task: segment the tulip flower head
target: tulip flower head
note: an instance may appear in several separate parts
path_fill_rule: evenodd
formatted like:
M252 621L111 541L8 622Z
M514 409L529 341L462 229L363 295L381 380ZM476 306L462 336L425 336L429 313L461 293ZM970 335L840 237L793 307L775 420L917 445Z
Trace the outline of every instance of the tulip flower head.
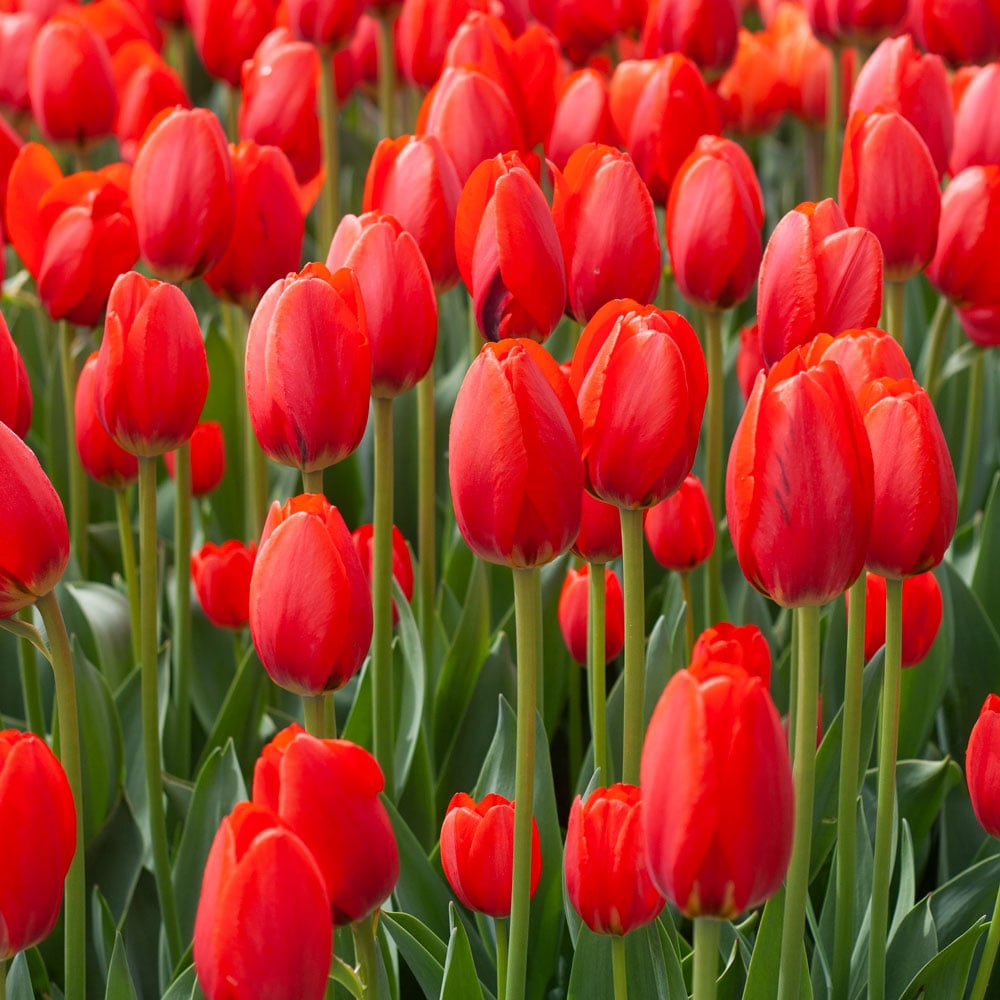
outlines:
M415 581L411 554L405 538L397 527L393 524L392 537L392 569L393 577L408 601L412 599ZM366 578L370 581L374 556L374 527L371 523L361 526L352 533L352 540ZM393 625L398 624L399 614L395 598L393 598Z
M972 805L977 819L987 833L1000 839L1000 696L990 693L983 705L978 718L972 729L966 753L966 775Z
M848 329L837 335L821 334L815 337L804 346L802 353L808 364L817 364L822 361L835 361L840 368L850 390L859 402L865 394L870 383L880 378L901 379L913 379L913 373L903 348L889 333L876 327L861 329Z
M689 572L709 558L715 544L715 522L704 487L697 477L688 475L675 493L647 510L644 519L644 532L651 551L659 564L666 569L683 573Z
M704 630L695 641L691 657L691 670L700 670L705 664L724 663L744 669L749 675L760 678L766 689L770 686L771 666L770 648L760 629L756 625L736 626L727 622L721 622Z
M707 74L716 75L730 65L736 53L741 14L740 0L653 0L649 5L643 32L643 45L645 54L653 56L677 51L689 58Z
M21 438L25 438L30 428L33 408L33 399L30 382L24 361L10 333L5 318L0 314L0 402L0 421L8 426Z
M582 497L581 520L580 531L572 547L573 553L589 563L605 564L621 557L622 551L621 519L619 508L598 499L584 489Z
M138 479L138 460L136 455L120 447L111 437L99 418L95 406L95 380L98 362L98 353L94 351L85 363L78 379L74 404L74 428L77 450L83 470L92 478L106 487L116 490L125 489Z
M585 665L588 659L589 580L592 567L586 564L578 569L569 570L562 586L558 607L558 619L564 642L571 656L578 664ZM605 596L605 663L610 662L620 654L624 646L624 599L622 587L617 575L610 568L604 567Z
M215 421L208 421L197 424L190 438L191 486L192 496L203 497L214 491L222 482L225 472L225 451L223 434L221 424ZM171 451L164 454L164 463L172 480L176 475L176 459L175 452Z
M955 133L950 166L953 178L969 166L992 164L1000 164L1000 61L972 70L973 74L959 96L954 86L955 100Z
M239 630L249 623L249 596L252 572L257 550L256 541L245 544L237 540L229 540L219 545L208 541L191 556L191 576L199 602L207 618L217 627Z

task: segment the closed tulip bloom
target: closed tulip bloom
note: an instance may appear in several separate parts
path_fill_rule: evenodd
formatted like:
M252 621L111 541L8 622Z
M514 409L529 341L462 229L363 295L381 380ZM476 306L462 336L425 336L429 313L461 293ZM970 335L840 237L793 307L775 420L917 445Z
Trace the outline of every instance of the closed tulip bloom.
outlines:
M250 140L229 147L235 181L236 216L231 238L222 256L204 275L206 282L215 294L248 310L255 308L264 292L275 282L299 267L305 226L299 187L290 163L284 153L276 146L260 146Z
M408 601L412 599L415 583L413 566L409 548L399 528L393 525L392 536L392 571L393 577ZM366 578L370 581L374 554L373 524L366 524L355 530L351 536ZM399 615L395 597L392 603L394 625L398 623Z
M707 394L707 372L701 347L691 326L682 316L627 300L616 300L601 308L586 326L573 356L570 383L577 396L583 428L583 452L588 488L605 502L632 509L652 506L678 489L693 465Z
M742 27L739 33L736 54L732 63L718 81L715 88L725 128L733 130L742 135L750 135L769 131L777 125L783 115L790 108L791 98L788 84L782 73L774 37L769 31L751 32Z
M810 367L797 352L791 352L765 376L760 374L735 434L727 467L726 502L729 529L741 569L752 585L784 607L820 606L838 596L861 574L872 533L873 483L872 452L858 406L838 366L829 360Z
M793 348L805 344L820 333L838 334L847 329L872 327L877 323L882 307L883 274L882 249L876 235L861 227L848 227L840 208L831 198L817 203L804 202L783 217L775 228L764 251L760 269L757 304L758 328L764 360L771 367Z
M977 819L987 833L994 837L1000 837L1000 696L990 693L984 703L979 716L972 729L966 753L966 776L972 805Z
M32 45L44 20L29 10L0 12L0 101L14 112L30 112L31 106L28 88L28 67Z
M993 3L985 2L968 3L963 0L910 0L909 27L921 48L939 55L953 66L969 63L980 63L995 59L1000 53L1000 14Z
M118 100L107 46L95 31L80 20L67 16L55 16L43 25L34 40L28 65L28 87L33 115L45 137L50 141L70 143L82 146L111 134L117 109Z
M142 257L159 276L176 283L200 275L214 265L224 253L232 234L235 214L235 186L232 164L222 128L216 116L205 108L179 109L164 114L148 131L137 151L131 184L131 195Z
M221 424L215 421L198 422L190 438L191 490L193 496L202 497L214 491L222 482L226 469L224 440ZM171 478L175 478L175 452L171 451L164 454L165 465Z
M247 402L254 431L264 452L278 462L314 472L343 459L359 445L367 423L371 380L371 358L359 285L352 271L343 268L331 274L324 265L313 263L297 274L276 282L264 295L249 325L245 371Z
M424 87L432 87L441 75L448 46L465 17L474 5L470 0L403 0L396 31L397 56L403 78L412 84Z
M617 130L611 115L608 79L592 66L575 71L565 78L560 88L553 123L545 146L548 158L560 169L564 169L574 151L590 142L610 146L621 145Z
M604 2L600 0L552 0L550 17L547 21L559 40L570 62L579 65L585 63L616 36L620 29L618 4ZM537 14L538 3L533 3L533 8Z
M268 807L305 843L319 864L334 922L337 926L361 920L385 901L397 883L400 859L392 826L380 796L384 787L383 773L374 757L363 748L347 740L317 739L294 724L279 732L264 749L254 768L252 802Z
M715 522L704 487L697 477L688 474L676 492L647 510L644 519L644 531L651 551L659 564L666 569L678 572L688 572L705 561L712 552L715 542Z
M516 152L481 163L466 183L456 211L456 257L460 273L471 295L476 322L485 339L493 341L522 336L543 341L561 320L567 298L563 253L550 209L540 186Z
M462 904L472 910L498 918L510 916L513 866L514 818L514 802L498 794L488 794L478 803L467 794L455 793L448 806L440 835L440 856L443 869L450 886ZM533 816L530 885L529 895L533 897L540 880L542 861L537 824Z
M730 919L768 899L781 885L790 859L794 825L792 776L787 744L776 709L762 679L728 662L705 659L674 675L659 700L646 733L640 768L647 864L657 888L688 917L709 916Z
M77 451L82 466L87 475L110 489L124 490L138 479L138 461L137 456L119 446L111 437L97 415L95 401L95 381L98 362L98 352L93 352L84 364L77 382L74 405L74 427Z
M436 288L441 291L451 287L459 279L455 257L455 216L461 190L455 167L438 138L433 135L405 135L395 139L384 138L376 148L369 165L363 196L363 211L379 210L395 217L415 239L427 264Z
M649 5L643 32L644 55L653 57L678 51L694 62L706 74L717 75L729 66L736 53L741 16L739 0L654 0Z
M965 87L955 106L955 135L951 158L950 169L953 177L971 165L1000 164L1000 63L995 63L972 69L974 74Z
M568 295L567 308L578 322L584 325L599 308L614 299L629 298L644 304L654 300L662 272L662 255L653 201L627 153L591 142L572 153L563 173L555 172L552 214L562 247L565 264Z
M937 172L931 155L916 129L897 112L857 112L850 116L846 129L840 172L838 201L849 224L870 229L878 238L883 250L885 279L891 281L905 281L924 267L933 255L937 238L941 201Z
M618 783L608 788L596 788L584 803L579 795L574 800L569 817L564 855L564 866L567 895L574 908L591 931L602 934L623 935L654 920L666 902L652 881L644 852L643 809L640 789L636 786Z
M427 374L433 362L437 341L437 302L430 273L414 237L392 216L376 211L357 216L347 214L340 220L325 262L331 270L346 266L354 271L361 292L371 353L371 394L376 397L391 398L405 393Z
M867 565L876 574L896 579L922 573L939 564L956 528L958 508L956 480L946 441L932 403L925 390L910 379L893 380L886 378L873 381L859 400L874 460L874 511Z
M281 508L275 501L265 521L250 587L250 632L260 660L275 683L297 694L314 695L341 687L360 669L372 641L372 608L370 588L340 511L319 494L304 494L291 499Z
M122 275L112 287L95 376L95 407L102 424L118 445L136 455L150 457L175 449L191 437L202 411L208 391L209 375L206 352L195 310L178 287L151 279L132 271Z
M210 622L220 628L241 629L249 623L249 596L251 576L257 550L256 541L245 544L237 540L226 540L221 546L209 541L191 556L190 571L199 603Z
M600 500L584 489L582 497L581 520L580 530L572 547L573 552L581 558L592 563L608 563L620 558L622 553L621 519L618 507Z
M276 0L241 0L236 4L223 0L185 0L187 19L196 51L209 75L234 87L239 86L242 63L251 57L264 36L275 26Z
M691 669L697 671L710 665L723 663L744 669L748 674L761 680L765 690L769 689L771 673L771 655L767 641L757 625L736 626L727 622L721 622L704 630L695 641L691 656Z
M364 9L364 0L287 0L288 23L297 37L313 44L322 50L332 51L347 44Z
M834 361L838 364L849 388L859 403L871 382L880 378L903 379L913 379L913 374L909 362L900 344L885 331L877 328L847 330L833 337L828 334L820 334L805 346L803 354L808 364L816 364L824 360Z
M0 732L0 855L4 860L0 877L0 963L39 943L48 935L55 925L63 899L63 884L77 846L76 813L71 790L63 768L44 740L33 734L9 729Z
M310 850L271 810L243 801L221 822L206 860L194 929L194 962L199 984L208 1000L255 1000L265 996L274 1000L320 1000L325 995L331 959L333 930L322 874Z
M964 334L974 343L980 346L989 347L1000 344L1000 305L989 305L955 310Z
M937 636L943 618L943 600L940 587L931 571L905 578L902 584L902 634L901 663L903 667L910 667L919 663L927 656ZM886 642L886 579L869 571L866 575L866 598L864 656L869 661ZM849 591L846 595L848 616L850 614Z
M5 319L0 314L0 398L0 421L10 427L19 438L25 438L30 428L33 408L33 399L30 382L24 361L10 333Z
M580 665L587 664L588 652L589 579L591 567L588 563L577 569L569 570L562 586L558 607L558 619L564 642L571 657ZM610 662L620 654L624 645L624 600L622 586L616 574L609 568L604 568L605 592L605 663Z

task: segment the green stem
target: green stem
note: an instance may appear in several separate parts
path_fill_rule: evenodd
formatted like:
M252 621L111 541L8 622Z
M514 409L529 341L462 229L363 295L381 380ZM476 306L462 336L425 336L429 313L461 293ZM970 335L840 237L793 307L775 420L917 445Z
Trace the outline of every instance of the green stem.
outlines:
M392 137L394 133L395 67L394 23L397 15L393 13L382 13L379 17L379 34L378 39L379 105L383 137Z
M317 241L319 257L324 259L328 251L340 216L339 201L339 151L337 129L338 101L330 51L320 50L321 75L319 100L321 129L326 175L320 198L320 214Z
M706 492L713 517L718 525L722 508L723 424L724 418L722 326L722 313L715 311L704 311L707 368L709 381L706 422ZM710 626L724 619L721 574L722 545L717 542L709 556L706 568L706 603Z
M170 967L176 967L183 950L180 926L172 885L163 797L158 701L157 628L157 557L156 489L157 457L139 456L140 595L141 669L141 702L144 766L154 872L166 936Z
M336 709L334 695L333 691L324 692L323 700L324 708L324 725L327 738L333 739L337 738L337 730Z
M571 662L568 666L568 717L567 721L568 763L568 770L572 781L579 773L582 763L582 716L580 686L581 678L575 662Z
M376 927L375 922L377 910L368 916L351 924L351 930L361 979L364 986L364 1000L378 1000L379 995L376 950Z
M267 476L266 457L259 445L248 413L245 391L245 360L248 325L245 313L235 304L223 305L235 366L235 414L243 449L244 465L244 521L246 538L259 538L267 511Z
M470 363L475 360L482 348L485 340L479 330L478 324L475 315L474 304L470 296L468 307L468 312L467 317L470 358Z
M626 783L638 785L640 759L644 733L645 639L643 519L642 511L620 508L623 546L624 605L625 621L624 671L623 772L622 780Z
M923 383L933 402L937 398L939 371L947 332L952 311L950 299L941 294L934 314L931 325Z
M607 750L606 705L606 589L604 585L605 564L590 563L589 568L588 591L588 665L590 716L594 753L594 767L601 770L602 782L607 784L610 775Z
M692 591L689 572L682 572L680 575L682 594L686 607L685 636L687 662L690 663L692 655L695 635L694 612L692 605Z
M64 319L59 325L61 371L69 481L69 522L71 543L82 578L87 576L88 547L87 529L88 519L87 500L88 492L86 475L81 464L75 438L75 393L77 377L73 350L74 326Z
M985 1000L986 994L995 960L1000 944L1000 888L998 888L998 894L985 945L969 1000Z
M21 637L18 642L19 667L25 713L28 729L32 732L44 739L46 734L45 717L35 645L27 638ZM32 607L26 607L20 613L20 619L32 625Z
M905 282L897 281L886 281L884 285L884 309L887 331L902 347L904 338L905 288Z
M816 753L815 741L819 672L819 609L815 607L797 608L799 653L794 734L793 780L795 793L795 826L792 855L786 879L786 890L780 959L779 1000L798 1000L809 871L812 827Z
M823 199L824 143L824 134L822 130L809 124L800 129L803 139L803 157L805 165L805 183L804 200L817 202Z
M625 939L623 935L613 935L612 940L612 955L614 990L614 1000L627 1000L628 992L627 967L625 948Z
M960 518L971 503L977 467L983 411L985 352L983 348L975 347L971 367L963 445L961 459L961 476L958 493Z
M788 741L790 754L794 753L795 745L795 729L797 710L798 666L800 653L799 644L799 624L798 617L792 612L790 635L789 678L789 694L787 724Z
M0 1000L6 1000L6 986L7 964L7 960L0 960Z
M323 476L324 470L319 469L309 471L303 470L301 474L303 493L308 494L324 494Z
M134 664L138 664L140 660L140 610L139 583L136 568L136 560L132 521L126 490L115 490L116 515L118 526L123 571L128 597L131 631L131 644ZM108 680L114 690L125 677L117 676Z
M318 738L327 738L325 719L325 697L323 693L315 696L302 696L306 732Z
M190 93L189 64L187 47L188 43L188 35L186 26L174 26L168 29L166 60L171 64L178 74L186 92Z
M823 190L825 197L837 199L840 162L841 120L841 83L840 46L835 44L831 46L830 70L827 85L827 112L825 128L823 181Z
M506 989L506 972L508 957L508 933L507 920L503 918L494 918L496 945L497 991L497 1000L504 1000Z
M717 993L717 976L721 922L713 917L700 917L694 919L694 941L693 1000L715 1000Z
M862 572L850 589L842 741L838 792L836 913L832 987L832 1000L847 1000L854 935L856 812L862 717L862 706L866 596L866 572Z
M239 128L238 124L241 95L241 89L237 86L226 86L226 127L228 142L235 144L239 142Z
M192 520L191 515L191 466L190 443L186 442L175 451L175 502L174 535L175 611L172 648L173 656L173 692L176 716L175 726L176 765L178 775L184 778L189 777L191 744L191 713L190 698L191 676L191 598L190 561Z
M45 626L52 657L58 715L60 755L76 805L76 849L65 883L65 933L64 937L65 989L66 1000L81 1000L85 995L86 973L86 888L84 853L85 848L83 787L77 698L70 642L63 616L53 591L37 599L37 606Z
M869 1000L885 1000L886 952L890 887L892 872L892 839L894 826L895 787L901 684L902 580L886 579L886 623L885 666L880 719L877 802L869 952Z
M517 659L517 707L514 844L510 933L505 1000L523 1000L525 992L530 905L530 889L534 784L536 709L537 701L538 645L536 639L540 632L541 622L539 613L541 585L540 573L537 567L513 570L515 605Z
M372 595L373 601L372 682L372 706L374 730L374 754L384 772L386 792L391 799L395 798L393 758L394 751L392 651L392 577L393 477L393 413L392 398L373 398L374 419L373 540Z
M418 549L420 584L419 625L425 655L430 664L433 653L434 616L436 580L435 507L435 408L434 393L435 379L433 365L417 386L417 419L418 453L417 459Z

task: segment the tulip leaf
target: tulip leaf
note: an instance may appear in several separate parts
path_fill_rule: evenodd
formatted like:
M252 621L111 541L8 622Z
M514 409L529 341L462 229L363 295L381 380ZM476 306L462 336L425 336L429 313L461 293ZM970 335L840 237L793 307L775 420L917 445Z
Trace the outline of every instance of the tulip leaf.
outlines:
M913 842L909 823L903 818L901 825L900 852L900 872L895 907L891 924L888 931L888 942L892 941L904 918L915 905L916 879L915 875Z
M90 897L91 939L101 972L102 979L107 980L110 963L118 932L109 906L97 885L93 886Z
M100 888L100 899L107 906L112 922L112 928L123 921L142 870L144 853L143 836L132 815L129 802L123 798L99 836L88 851L87 864L87 880ZM113 939L113 933L107 939L108 949L105 953L105 958L109 957Z
M678 963L675 975L668 974L662 937L655 922L630 932L624 937L628 988L628 995L638 997L687 997L687 987L681 986L682 992L676 992L680 970ZM614 993L612 974L613 965L612 952L613 943L610 935L597 934L582 924L574 955L567 996L567 1000L588 1000L592 997L612 997Z
M393 797L397 801L405 785L413 759L417 739L421 732L425 698L425 685L426 671L422 646L416 624L408 601L397 581L393 578L392 583L395 602L399 614L398 631L399 638L395 648L401 655L402 663L395 662L395 678L402 688L399 711L398 729L394 743L394 768L395 790Z
M441 990L448 948L440 938L416 917L409 913L382 910L379 921L392 938L401 956L413 974L426 997L438 996Z
M964 996L975 951L979 940L987 929L985 920L980 920L957 939L939 952L920 970L902 993L899 1000L916 1000L920 998L953 997L958 998Z
M558 608L562 586L566 577L571 554L567 553L541 568L542 612L542 663L545 667L540 672L539 707L547 732L556 732L564 716L568 687L568 679L571 675L579 682L580 669L570 655L558 624Z
M484 993L476 972L468 937L463 924L457 913L456 906L452 903L449 909L450 933L443 973L440 995L440 1000L472 1000L476 998L483 1000ZM493 1000L491 994L489 1000Z
M940 761L912 760L900 761L897 768L897 790L900 814L905 818L912 832L914 848L918 861L926 846L932 827L941 810L945 798L951 789L963 783L962 771L952 759L946 758Z
M996 901L997 887L1000 882L1000 854L996 854L966 869L953 879L936 889L931 895L931 907L938 930L939 940L949 944L955 940L977 919L991 914Z
M361 1000L364 996L364 986L359 976L351 966L337 955L333 954L329 978L330 982L338 984L357 1000Z
M743 994L743 1000L771 1000L775 994L775 983L776 971L780 965L780 958L784 901L784 888L782 888L765 904L755 940L747 975L747 979Z
M190 965L175 979L163 995L161 1000L203 1000L203 995L198 985L194 966Z
M137 1000L136 990L129 970L124 943L121 934L116 934L114 947L108 972L105 1000Z
M127 598L120 592L102 583L76 582L64 586L61 591L71 599L59 602L64 609L68 631L76 635L87 658L100 669L113 691L136 666L132 655L130 615Z
M929 897L924 897L901 921L894 937L889 941L886 959L886 997L898 997L926 962L926 956L937 954L938 942Z
M980 527L978 550L971 583L972 589L981 602L984 608L1000 608L1000 472L994 476Z

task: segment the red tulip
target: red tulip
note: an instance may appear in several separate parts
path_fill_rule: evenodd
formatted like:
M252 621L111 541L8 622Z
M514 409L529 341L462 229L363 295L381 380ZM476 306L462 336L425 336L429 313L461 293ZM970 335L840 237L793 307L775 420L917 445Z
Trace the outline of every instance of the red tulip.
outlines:
M143 40L158 50L163 46L163 37L157 25L152 5L142 0L95 0L88 4L71 7L71 16L89 25L104 41L112 58L124 45L137 40ZM67 13L65 6L62 12Z
M34 40L44 20L30 10L0 11L0 101L19 112L29 112L31 108L28 86L28 70L30 55Z
M572 153L590 142L614 147L621 144L610 110L610 98L607 78L596 69L588 67L575 71L565 78L560 87L553 123L545 145L548 158L560 169L564 169Z
M470 0L403 0L396 31L396 43L400 68L405 79L412 84L429 88L440 78L447 48L466 15L476 5Z
M248 310L255 308L264 292L274 283L299 267L305 226L300 192L292 167L284 153L274 146L258 146L255 142L245 141L229 148L235 181L235 223L230 241L221 257L204 275L206 282L215 294Z
M243 0L235 4L225 0L185 0L187 18L195 48L205 68L212 77L222 80L234 87L239 86L242 63L251 58L260 42L275 25L276 0ZM288 3L289 12L293 5Z
M833 361L838 364L852 394L860 401L872 381L882 378L901 379L913 379L913 373L902 347L886 331L876 328L847 330L834 337L821 333L805 346L803 354L807 364L813 365L825 360Z
M201 414L208 392L209 374L205 348L195 311L179 288L143 276L134 271L121 275L112 287L95 376L95 405L100 421L117 445L138 456L155 456L175 449L190 438Z
M577 396L583 427L583 453L588 489L606 502L633 509L651 506L677 490L692 467L707 395L707 374L703 352L692 328L682 316L626 300L616 300L601 308L586 326L573 357L570 383Z
M578 794L572 805L567 829L564 862L567 897L588 928L595 933L623 935L654 920L666 902L653 883L644 852L643 809L639 787L619 783L607 788L596 788L584 803Z
M0 314L0 398L0 421L8 426L19 437L24 439L30 429L33 406L33 399L30 381L24 361L10 333L5 319Z
M739 32L736 54L732 63L716 84L716 94L719 100L724 126L744 135L768 132L776 126L791 103L790 87L782 74L774 36L768 31L752 32L742 27Z
M106 487L116 490L124 490L138 479L138 461L136 455L120 447L110 436L98 417L95 396L95 382L99 355L94 351L82 368L77 384L74 405L74 420L76 447L84 471L92 478Z
M972 806L978 821L991 836L1000 838L1000 697L990 693L984 703L978 718L972 729L966 753L966 774Z
M197 424L190 438L191 489L193 497L202 497L214 491L222 482L225 472L225 451L223 434L221 424L214 421L206 421ZM175 451L169 451L164 454L165 465L171 478L175 478Z
M648 509L644 518L644 531L651 551L659 564L669 570L683 573L688 572L707 560L715 545L715 522L704 487L697 477L689 474L675 493Z
M0 878L0 963L42 941L55 926L63 898L63 884L77 846L76 812L70 786L62 766L43 740L34 734L9 729L0 731L0 854L3 858L3 874Z
M321 1000L326 991L332 951L332 925L321 871L308 847L268 809L243 801L223 820L211 846L205 868L194 928L194 959L199 985L209 1000L249 1000L265 996L278 1000Z
M591 570L589 563L577 569L569 570L562 586L558 608L558 619L564 642L572 658L581 665L587 664L588 656L589 579ZM616 574L610 568L605 568L605 663L610 662L620 654L624 645L624 600L622 586Z
M264 749L255 766L252 793L254 803L268 807L310 848L322 874L335 925L346 924L362 919L383 903L395 887L399 872L398 850L389 817L379 796L384 786L383 774L375 758L363 748L346 740L316 739L294 723L280 732Z
M288 22L296 37L312 43L322 50L332 51L345 45L350 39L364 8L363 0L286 0Z
M757 323L744 325L739 331L739 346L735 366L737 379L744 401L748 400L758 373L765 369L759 326Z
M440 836L440 854L443 870L453 891L467 908L499 918L508 917L511 909L514 827L514 803L497 794L488 794L477 804L468 794L459 792L453 796L447 809ZM537 824L532 817L532 835L530 893L532 898L540 880L542 861Z
M855 580L863 568L872 531L873 485L872 452L857 404L838 366L828 360L811 366L794 350L758 380L734 436L727 469L726 502L729 530L743 574L758 589L785 607L819 606L833 599Z
M579 530L583 478L578 439L579 419L572 396L553 359L528 341L510 341L500 345L486 344L470 367L457 396L451 422L449 446L449 473L452 497L458 527L471 550L488 561L520 568L542 565L570 547ZM536 358L548 356L554 373L547 376ZM562 394L558 394L550 379L562 379Z
M340 220L325 262L331 270L346 266L354 271L363 302L371 355L371 392L373 396L391 398L405 393L427 374L433 362L437 341L437 303L430 273L416 241L393 216L377 211L357 216L347 214Z
M551 16L547 21L560 42L570 62L578 65L583 64L614 38L620 27L617 3L609 3L604 0L553 0Z
M760 679L765 689L769 689L771 673L771 658L769 644L756 625L736 626L727 622L721 622L704 630L695 641L691 656L691 670L696 672L710 668L711 664L726 664L744 669L750 676Z
M956 481L946 442L928 393L912 380L882 378L871 383L859 400L874 460L874 510L867 565L874 573L896 579L924 572L939 564L956 528L958 508Z
M392 536L392 574L408 602L412 599L415 581L411 555L405 539L397 526L393 525ZM366 524L355 530L351 536L366 578L370 583L374 553L373 524ZM392 603L394 625L398 623L399 616L395 598Z
M653 0L649 5L643 32L644 55L653 57L664 54L678 52L689 58L706 73L718 74L729 66L735 56L741 17L739 0Z
M303 494L288 501L282 508L275 501L265 521L250 587L250 625L252 638L262 664L276 684L299 694L314 695L341 687L360 669L372 641L372 609L370 587L340 512L321 495Z
M621 519L618 507L598 499L584 489L582 496L581 521L580 531L572 547L573 552L587 562L601 564L611 562L621 557L622 553Z
M656 706L646 734L641 763L646 859L655 885L688 917L709 916L731 919L769 898L781 886L791 855L794 822L791 765L778 714L762 679L728 662L705 659L673 676Z
M235 208L235 185L232 165L223 131L216 116L205 108L179 109L166 113L151 125L138 149L131 181L131 195L141 254L155 272L166 279L177 282L201 275L218 261L226 249L233 231Z
M764 217L762 195L752 163L741 147L731 140L711 136L701 138L676 174L667 206L666 239L676 282L683 297L704 309L727 309L743 300L752 289L760 265L762 246L760 232Z
M910 0L909 27L921 48L939 55L952 65L985 62L996 58L1000 52L1000 13L993 2L968 3L963 0Z
M1000 345L1000 305L989 305L965 309L956 310L963 332L975 344L985 347Z
M320 470L343 459L358 447L367 424L370 390L370 352L359 285L352 271L345 268L331 274L323 264L314 264L276 283L264 294L249 326L245 371L247 402L254 431L264 451L274 460L308 471Z
M456 211L456 259L463 279L471 295L477 323L486 340L526 337L543 341L560 321L566 302L566 285L562 250L549 207L539 185L517 153L496 157L479 165L466 183Z
M612 147L589 143L572 154L563 173L555 172L552 214L562 247L568 286L568 309L582 325L602 306L613 299L630 298L644 304L654 301L662 269L662 254L652 198L628 155Z
M931 155L916 129L902 116L894 112L857 112L848 119L840 171L838 199L848 223L870 229L878 238L883 250L885 279L891 281L904 281L922 269L932 257L936 243L941 204L937 173Z
M953 177L969 166L993 164L1000 164L1000 63L992 63L986 66L974 69L974 74L955 101L955 132L950 167Z
M249 623L249 596L251 577L258 545L252 541L245 545L237 540L228 540L220 546L208 541L191 556L190 571L199 602L207 618L219 628L240 629Z
M455 215L462 188L453 164L437 136L423 135L383 139L376 148L369 166L364 189L363 210L367 212L377 209L395 217L406 230L412 234L421 250L437 289L442 292L457 282L458 272L455 257Z
M873 233L860 227L848 227L840 208L831 198L818 203L804 202L782 218L771 235L761 261L757 305L758 328L764 360L768 366L774 365L791 349L805 344L819 333L839 334L846 329L872 327L878 320L882 305L883 274L881 245Z

